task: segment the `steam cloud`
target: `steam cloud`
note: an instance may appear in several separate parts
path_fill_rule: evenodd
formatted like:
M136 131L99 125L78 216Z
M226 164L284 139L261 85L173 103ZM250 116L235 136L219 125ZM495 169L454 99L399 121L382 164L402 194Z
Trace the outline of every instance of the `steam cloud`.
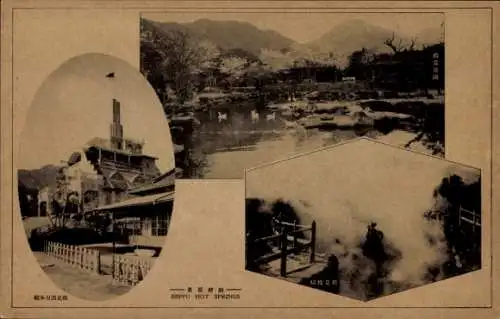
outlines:
M347 150L334 159L330 159L327 165L316 164L314 169L306 163L296 167L281 168L275 167L273 171L251 172L247 177L247 197L262 198L268 202L283 199L293 206L300 219L301 224L310 224L314 219L317 224L317 252L328 254L335 254L339 260L341 276L341 295L349 295L361 299L368 299L365 283L375 273L376 265L372 260L364 256L361 246L365 240L368 225L372 222L377 223L377 228L384 233L384 248L390 259L383 264L383 295L418 286L441 279L443 275L442 267L449 258L447 251L448 247L441 221L423 218L426 212L444 208L447 204L446 199L433 195L443 178L455 174L461 176L465 184L476 182L480 175L476 170L461 168L443 161L404 161L390 154L370 157L368 150L361 159L351 155L350 162L345 158ZM257 182L266 175L274 178L267 178L265 183ZM297 174L297 188L291 179ZM316 163L326 162L326 159L315 159ZM384 165L376 165L378 160L386 161ZM353 168L352 159L355 158L357 166Z

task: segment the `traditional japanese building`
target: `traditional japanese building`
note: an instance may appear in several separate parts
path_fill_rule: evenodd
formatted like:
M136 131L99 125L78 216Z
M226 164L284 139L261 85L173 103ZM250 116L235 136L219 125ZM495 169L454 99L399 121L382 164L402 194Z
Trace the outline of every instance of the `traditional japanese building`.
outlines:
M127 244L158 249L163 245L163 241L168 232L173 209L175 173L175 168L156 178L153 182L128 191L128 199L108 205L101 206L95 209L95 213L109 213L112 217L115 231L124 235L127 239Z
M65 174L70 192L75 192L81 196L83 212L87 212L103 205L108 205L129 198L128 190L150 183L161 174L156 164L157 158L143 153L144 141L140 141L124 138L120 114L120 102L114 99L112 104L113 120L110 126L110 135L109 139L97 137L90 139L80 152L74 152L70 157L65 168Z
M176 175L175 167L162 174L156 164L157 158L143 152L145 142L124 137L124 129L121 123L121 115L120 102L113 98L112 107L113 120L110 124L110 135L108 139L99 137L92 138L78 151L73 152L62 168L56 187L48 187L40 191L39 202L39 215L50 214L52 200L56 198L61 199L75 196L80 204L80 212L86 216L100 214L111 216L114 224L113 231L120 232L128 238L126 244L158 248L162 246L163 239L167 232L173 207L174 184Z
M84 155L97 178L92 178L88 175L81 179L84 210L86 214L107 214L111 215L115 232L119 232L127 238L126 244L132 244L137 246L158 248L163 245L163 240L167 233L173 208L174 186L176 172L174 168L162 174L156 165L157 158L143 153L144 141L139 141L123 138L123 128L120 122L120 103L114 99L113 104L113 121L110 128L110 140L95 138L88 142L84 151Z

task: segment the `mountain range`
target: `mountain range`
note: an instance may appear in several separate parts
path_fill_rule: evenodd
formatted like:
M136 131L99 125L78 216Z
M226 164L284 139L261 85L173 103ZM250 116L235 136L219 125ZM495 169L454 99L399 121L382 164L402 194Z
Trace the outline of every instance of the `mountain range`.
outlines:
M334 27L318 38L306 43L298 43L293 40L282 35L276 31L270 30L262 30L247 22L233 21L215 21L207 19L201 19L187 23L165 22L156 22L142 18L145 29L152 28L166 32L173 30L183 30L195 39L208 41L214 44L222 51L239 49L244 50L258 57L263 49L283 52L289 50L323 53L333 53L337 57L344 58L353 52L362 48L370 49L377 52L391 52L389 48L383 42L392 37L394 31L373 25L359 19L348 20ZM417 47L426 44L434 44L440 41L441 32L440 28L427 28L415 36ZM408 37L394 32L395 39L408 43L412 40Z
M295 42L273 30L261 30L249 23L236 21L214 21L206 19L201 19L190 23L179 24L174 22L168 22L164 23L145 20L145 24L149 24L150 27L155 27L163 31L180 30L187 32L191 37L201 40L207 40L214 44L221 50L225 51L237 49L242 49L249 52L254 55L258 56L263 48L275 50L280 50L290 48Z

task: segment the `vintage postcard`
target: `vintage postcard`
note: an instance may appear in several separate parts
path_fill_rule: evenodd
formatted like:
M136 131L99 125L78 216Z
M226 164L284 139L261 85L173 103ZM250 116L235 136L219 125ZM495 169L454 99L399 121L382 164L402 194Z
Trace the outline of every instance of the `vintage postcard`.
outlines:
M2 2L1 101L1 209L0 318L173 317L278 317L421 318L497 318L498 235L494 182L498 177L495 142L498 63L497 49L500 7L496 2L412 1L365 2L351 1L57 1L14 0Z

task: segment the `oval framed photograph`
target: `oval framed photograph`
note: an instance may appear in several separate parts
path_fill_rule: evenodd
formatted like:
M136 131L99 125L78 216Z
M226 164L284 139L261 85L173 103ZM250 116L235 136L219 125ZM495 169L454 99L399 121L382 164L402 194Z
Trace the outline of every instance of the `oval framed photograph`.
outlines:
M175 190L175 166L173 146L167 120L155 91L138 71L126 62L108 55L89 53L70 59L49 75L37 92L29 110L20 139L17 165L18 173L18 191L20 212L30 247L40 266L57 286L74 296L83 299L101 301L126 293L146 276L160 254L171 223Z

